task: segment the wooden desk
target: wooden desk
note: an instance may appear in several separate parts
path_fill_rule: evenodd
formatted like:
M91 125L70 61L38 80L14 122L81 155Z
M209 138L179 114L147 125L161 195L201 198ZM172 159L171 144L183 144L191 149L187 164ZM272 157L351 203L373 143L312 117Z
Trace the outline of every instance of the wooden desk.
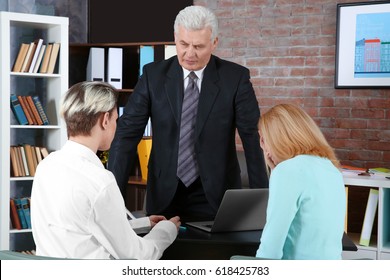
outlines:
M186 259L190 260L201 259L229 260L232 255L240 255L255 256L255 255L260 243L260 238L263 231L251 231L222 233L210 233L188 226L185 231L180 231L178 236L174 243L170 247L166 249L161 259L181 260ZM357 247L349 237L344 233L343 240L343 251L357 251Z

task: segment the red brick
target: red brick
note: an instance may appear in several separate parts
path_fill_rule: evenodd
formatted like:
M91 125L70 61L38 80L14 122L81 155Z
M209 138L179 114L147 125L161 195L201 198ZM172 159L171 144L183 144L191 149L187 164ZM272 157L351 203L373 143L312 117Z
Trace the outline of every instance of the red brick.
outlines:
M220 1L208 0L195 0L194 4L208 7L215 11L219 20L219 45L215 52L217 56L242 64L250 69L252 81L262 114L278 103L292 103L300 105L311 114L326 136L330 144L336 146L336 153L340 160L362 166L390 166L390 144L390 89L334 89L336 27L336 7L338 2L334 0L224 0ZM242 148L239 136L236 142ZM357 2L353 0L347 0L344 2Z

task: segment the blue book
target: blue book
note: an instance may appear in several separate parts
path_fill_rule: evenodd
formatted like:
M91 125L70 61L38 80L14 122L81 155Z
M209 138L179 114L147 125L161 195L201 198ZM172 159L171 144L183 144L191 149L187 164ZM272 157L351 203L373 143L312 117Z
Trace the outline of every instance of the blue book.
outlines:
M21 226L22 229L26 229L28 228L26 219L25 218L24 212L22 208L21 198L15 198L14 200L16 207L18 215L20 220Z
M143 67L147 64L154 61L154 47L152 46L140 46L140 67L139 72L140 76L142 75L143 71Z
M20 103L16 95L15 94L11 94L11 108L14 114L20 125L24 125L28 124L28 121Z
M38 96L33 96L32 98L40 116L42 121L44 125L49 125L49 122L47 116L45 112Z
M29 203L27 198L26 197L19 199L21 200L21 204L25 219L27 226L27 228L31 228L31 224L30 209Z

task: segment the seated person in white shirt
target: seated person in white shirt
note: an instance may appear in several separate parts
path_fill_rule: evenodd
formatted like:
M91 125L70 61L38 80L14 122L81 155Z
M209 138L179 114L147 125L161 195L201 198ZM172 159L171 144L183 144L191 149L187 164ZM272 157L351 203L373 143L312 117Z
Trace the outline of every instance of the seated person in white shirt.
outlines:
M97 150L108 150L115 133L118 115L117 110L117 91L109 84L98 82L82 82L71 87L63 97L62 101L61 114L66 123L68 136L68 140L61 150L51 153L41 162L37 168L33 184L31 198L31 214L33 235L36 246L37 255L65 258L92 259L159 259L165 250L176 238L180 224L180 217L174 217L167 221L164 216L152 216L138 219L134 221L138 226L145 227L145 225L152 227L151 231L143 237L137 235L131 225L132 221L128 221L124 201L114 176L110 171L106 170L96 154Z

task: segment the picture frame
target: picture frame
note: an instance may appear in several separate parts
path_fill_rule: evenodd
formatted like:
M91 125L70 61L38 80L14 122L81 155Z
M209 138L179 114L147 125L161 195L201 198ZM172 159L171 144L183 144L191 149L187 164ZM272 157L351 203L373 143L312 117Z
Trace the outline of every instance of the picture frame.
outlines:
M336 45L335 86L335 88L390 88L390 1L372 1L370 2L348 3L341 3L337 4L337 22Z

